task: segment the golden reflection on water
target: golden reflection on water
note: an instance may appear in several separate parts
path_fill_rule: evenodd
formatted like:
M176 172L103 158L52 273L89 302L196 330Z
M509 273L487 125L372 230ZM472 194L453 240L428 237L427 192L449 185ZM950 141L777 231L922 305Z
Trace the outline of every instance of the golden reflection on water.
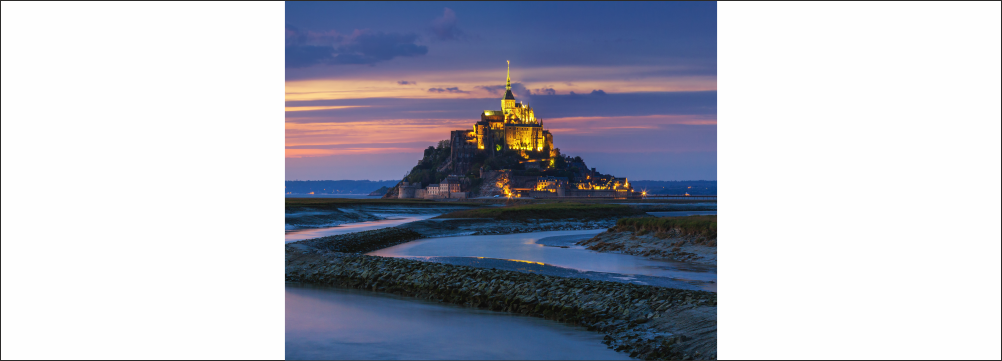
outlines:
M545 263L532 261L525 260L509 259L500 259L503 260L517 262L533 264L542 265L546 265ZM474 258L480 259L491 258L489 257L476 257Z

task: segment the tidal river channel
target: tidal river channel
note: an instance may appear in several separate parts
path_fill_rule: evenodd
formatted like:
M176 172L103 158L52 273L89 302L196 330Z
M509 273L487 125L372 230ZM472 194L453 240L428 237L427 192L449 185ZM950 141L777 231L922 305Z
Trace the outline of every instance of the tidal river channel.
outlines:
M286 359L629 359L628 355L608 349L602 342L602 334L556 322L525 316L481 310L374 292L287 283L285 290L286 316ZM408 258L428 261L574 277L692 289L716 291L716 267L655 260L629 255L595 252L573 244L598 234L600 230L523 233L519 234L447 237L423 239L368 253L375 256ZM400 214L379 221L363 222L335 227L297 230L286 233L286 242L393 226L436 216L436 214Z
M285 291L286 313L286 359L565 359L600 360L629 359L628 355L608 349L602 342L603 335L582 328L531 317L462 307L367 291L333 288L323 288L288 284Z
M574 244L578 241L590 238L605 230L584 230L580 231L558 231L497 235L462 236L422 239L368 253L375 256L408 258L429 261L489 268L505 269L567 277L576 277L610 281L635 283L687 289L716 291L716 276L715 267L660 260L652 260L645 257L621 254L596 252Z
M377 216L384 217L385 219L374 221L351 223L332 227L312 228L302 228L286 230L285 239L286 243L315 238L347 233L358 232L377 229L397 226L402 224L432 218L440 214L376 214Z

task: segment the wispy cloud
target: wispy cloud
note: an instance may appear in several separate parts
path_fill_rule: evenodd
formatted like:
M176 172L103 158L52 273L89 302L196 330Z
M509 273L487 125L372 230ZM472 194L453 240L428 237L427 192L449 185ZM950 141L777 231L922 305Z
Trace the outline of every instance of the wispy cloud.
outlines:
M481 70L457 70L450 72L398 72L392 69L371 69L362 66L344 77L286 81L286 101L388 97L401 98L429 98L446 94L454 98L484 98L504 94L504 69L502 65L499 71L495 69ZM648 67L607 68L580 68L573 74L566 74L567 78L575 80L567 85L553 77L550 72L566 72L566 69L530 68L513 71L512 77L520 80L512 82L513 92L520 98L541 95L589 94L598 89L607 94L622 93L654 92L705 91L716 89L716 77L658 77L654 76L633 80L624 80L639 72L650 71ZM468 92L462 93L429 93L427 89L456 87ZM400 86L420 83L423 87Z
M340 106L307 106L289 107L285 107L285 112L313 111L320 110L329 110L344 109L364 107L369 107L366 105L344 105Z
M286 25L286 42L285 51L287 68L299 68L317 65L365 64L371 65L398 57L411 57L425 55L428 50L426 46L414 44L418 36L412 33L408 34L375 32L367 30L356 30L350 34L341 34L335 31L321 32L302 31L290 25Z
M432 88L428 89L428 92L441 93L470 93L469 91L465 91L461 90L457 87L451 87L447 88Z
M445 8L443 16L432 20L431 31L439 40L456 40L462 35L462 31L457 26L457 20L455 12L449 8Z
M389 119L376 121L336 123L286 123L286 158L326 156L341 154L381 154L405 152L418 152L440 140L448 138L449 131L456 129L465 129L470 125L467 119Z
M494 85L490 86L477 86L474 88L481 89L482 89L493 95L502 95L504 90L506 89L506 85Z
M669 125L692 125L713 126L717 124L715 115L675 115L657 114L644 116L604 116L548 118L544 120L547 128L556 133L565 134L601 134L609 130L622 129L655 129Z
M556 95L556 90L553 88L542 87L544 88L538 88L533 90L536 94L547 95Z

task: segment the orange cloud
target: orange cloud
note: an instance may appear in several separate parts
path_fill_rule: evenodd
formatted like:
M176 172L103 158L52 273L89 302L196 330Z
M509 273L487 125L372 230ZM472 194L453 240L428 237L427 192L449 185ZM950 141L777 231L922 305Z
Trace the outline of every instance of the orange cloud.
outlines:
M293 158L323 156L341 154L374 154L408 152L417 153L428 146L435 145L439 140L448 139L451 130L468 128L473 122L463 119L425 119L419 120L403 119L401 120L388 120L336 123L286 123L286 158Z
M359 154L381 154L390 153L409 152L419 154L425 147L358 147L356 148L322 149L286 149L286 157L302 157L319 156L336 155Z

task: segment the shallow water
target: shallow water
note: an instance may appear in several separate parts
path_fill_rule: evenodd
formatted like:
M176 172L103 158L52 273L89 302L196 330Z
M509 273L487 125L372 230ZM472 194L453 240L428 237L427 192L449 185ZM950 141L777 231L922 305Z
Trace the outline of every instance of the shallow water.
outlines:
M650 215L661 217L674 217L681 216L704 215L717 215L717 211L657 211L655 212L646 212Z
M285 198L338 198L361 199L379 199L383 196L370 196L366 194L305 194L298 193L294 194L285 194Z
M696 206L705 207L711 206L716 208L716 202L708 202L686 203L660 202L650 202L646 203L616 203L614 204L628 205L651 206L667 206L690 207Z
M514 271L559 277L578 278L593 280L656 286L692 290L716 291L715 281L707 281L691 280L635 274L629 274L583 271L536 262L478 257L408 257L408 259L416 259L420 261L493 269Z
M285 243L333 235L391 227L410 222L422 220L434 217L441 213L433 213L431 214L375 214L378 216L387 218L382 220L352 223L332 227L314 228L298 228L285 231Z
M627 354L613 351L601 343L603 335L583 328L531 317L435 303L423 300L367 291L286 284L285 293L286 315L286 359L581 359L629 359Z
M621 254L597 252L572 244L578 240L589 238L605 230L587 230L582 231L558 231L500 235L460 236L422 239L368 253L368 255L447 261L451 263L457 263L455 258L488 258L520 263L532 263L580 271L618 274L614 278L622 277L622 281L631 281L631 275L638 275L688 281L700 289L716 291L716 267L661 260L652 260L645 257ZM474 266L482 262L475 262L471 259L465 263Z

